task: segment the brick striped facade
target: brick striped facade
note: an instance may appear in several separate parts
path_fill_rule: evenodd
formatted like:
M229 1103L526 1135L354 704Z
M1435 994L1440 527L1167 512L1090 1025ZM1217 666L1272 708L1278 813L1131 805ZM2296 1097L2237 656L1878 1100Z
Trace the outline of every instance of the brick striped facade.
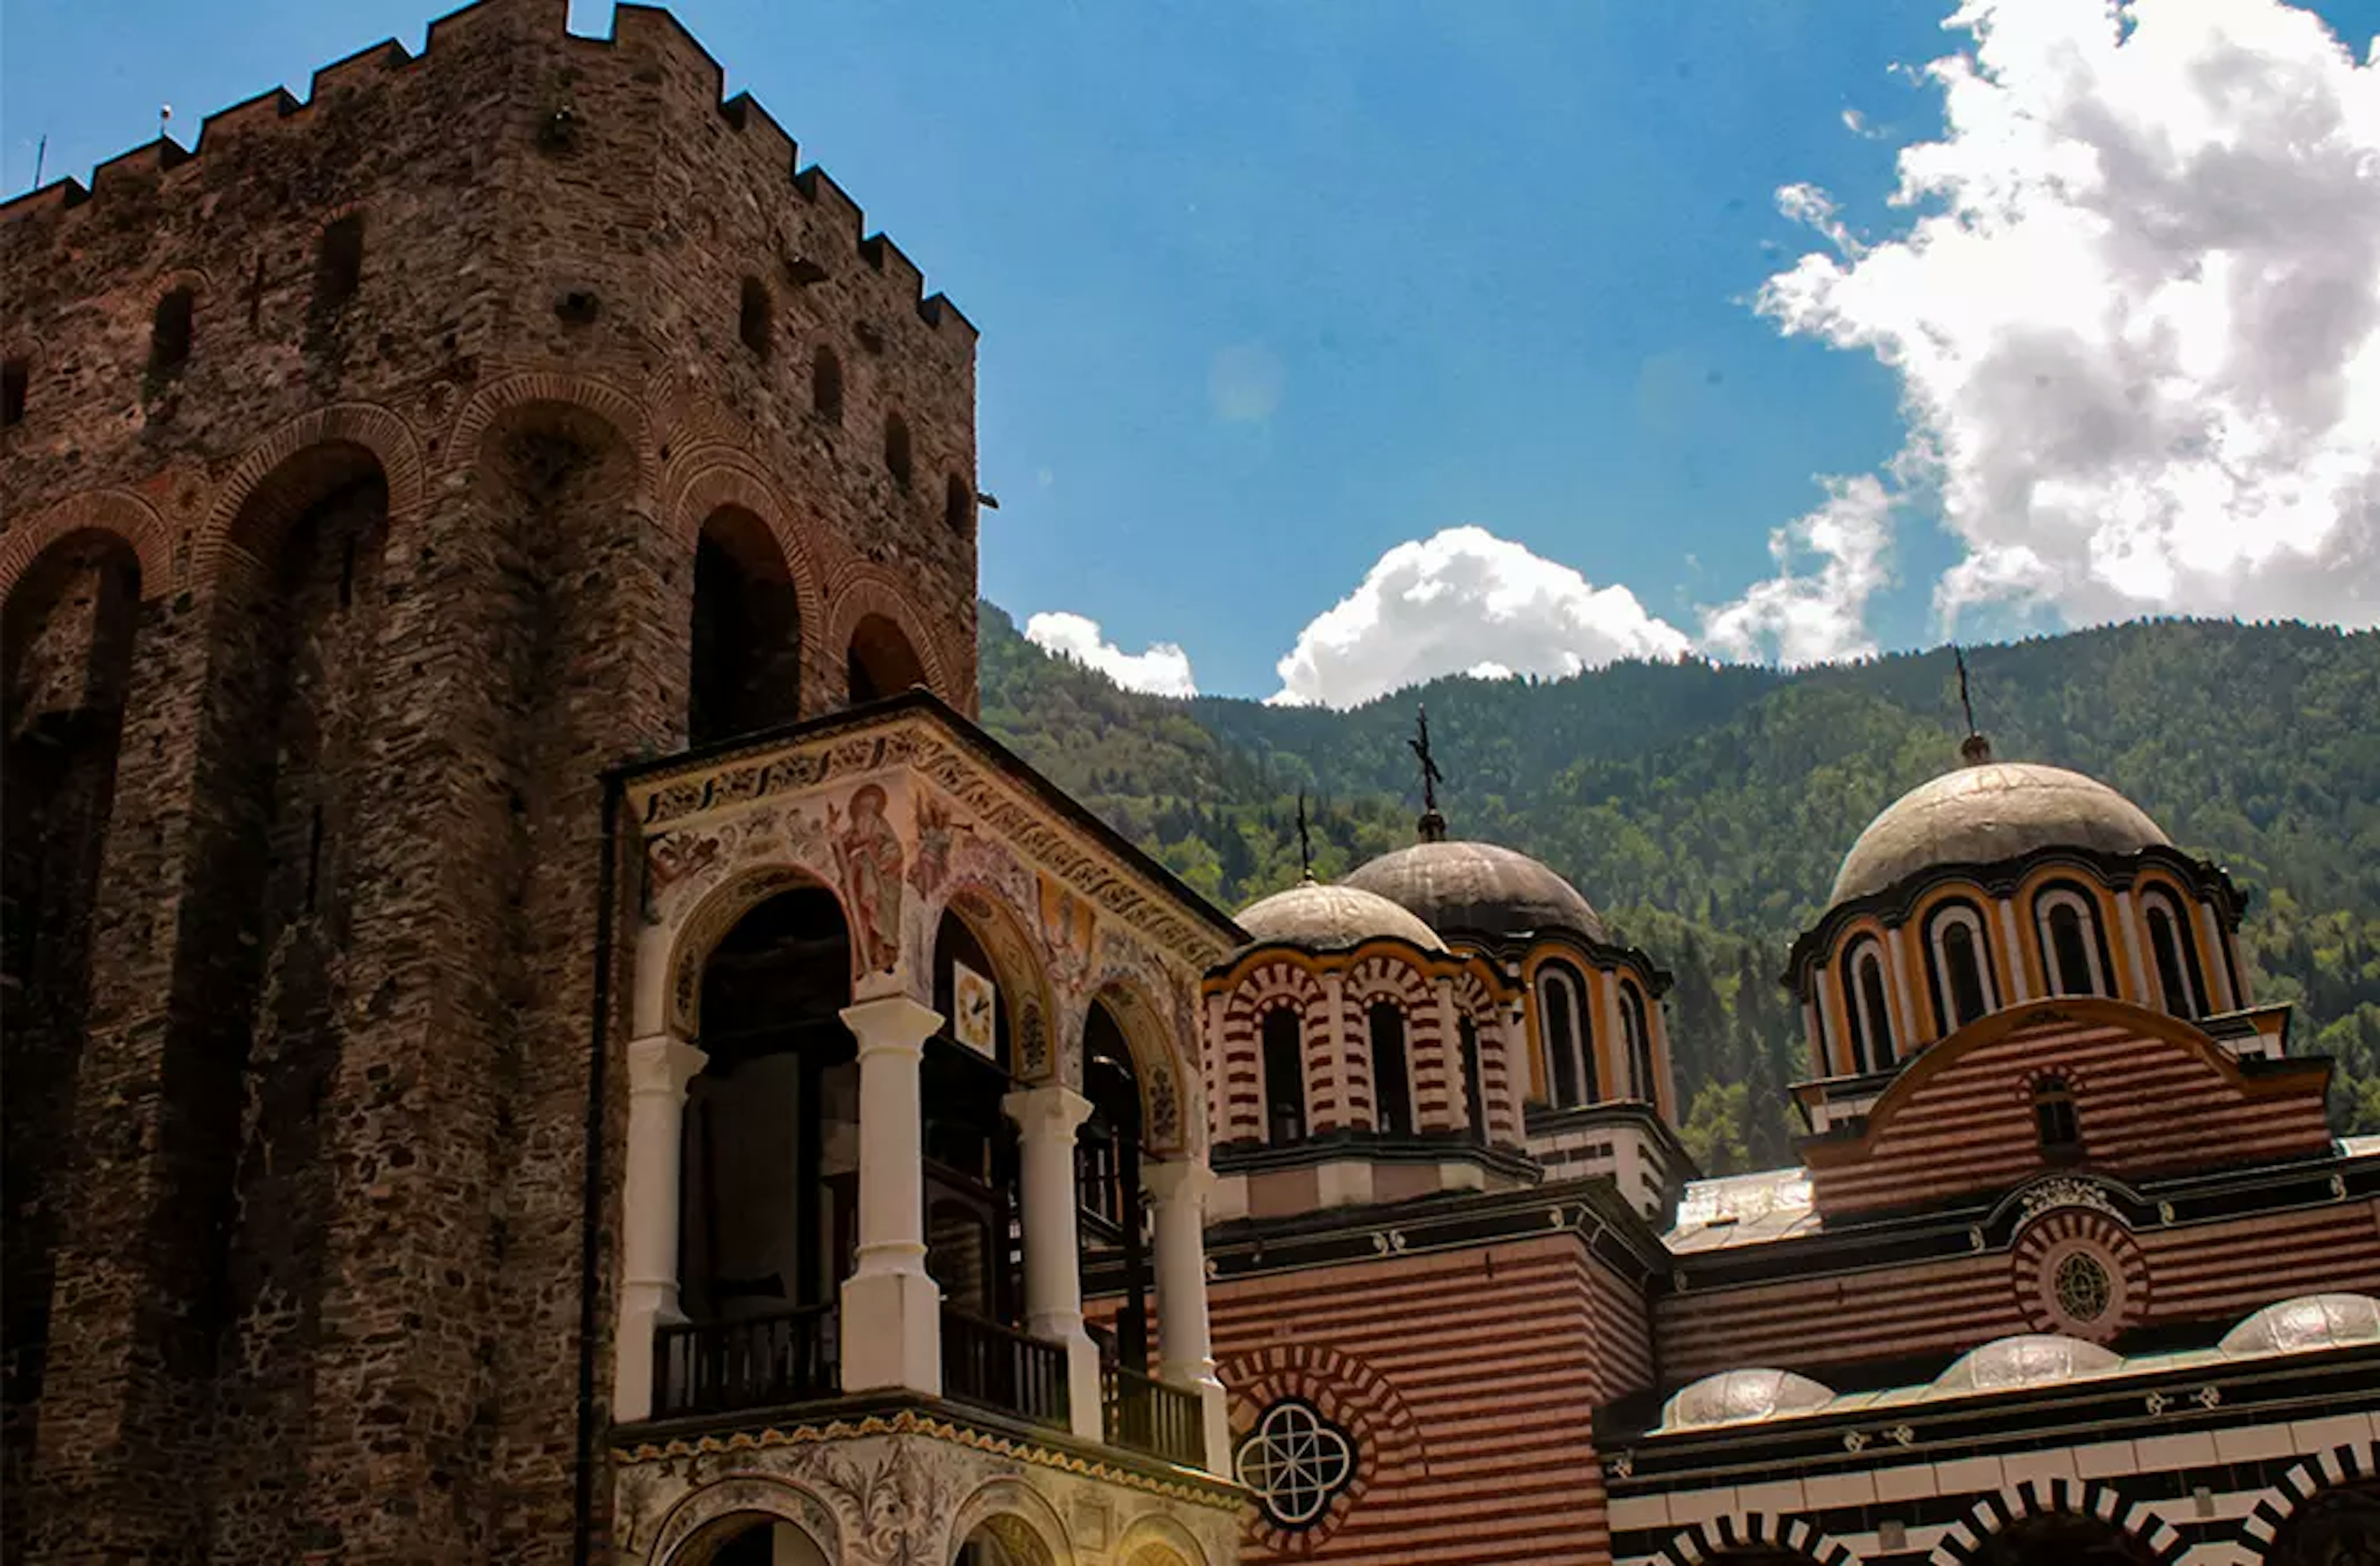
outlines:
M1361 1452L1358 1482L1315 1527L1293 1533L1254 1523L1243 1559L1254 1562L1315 1558L1375 1566L1496 1566L1518 1560L1603 1560L1609 1548L1590 1418L1598 1402L1644 1384L1650 1366L1642 1296L1565 1232L1513 1243L1214 1281L1208 1293L1220 1373L1232 1394L1233 1430L1243 1432L1279 1396L1302 1396L1354 1434Z
M2323 1062L2296 1062L2255 1074L2190 1024L2122 1002L2072 999L2011 1009L1985 1018L1912 1061L1869 1112L1864 1135L1814 1143L1807 1153L1819 1209L1834 1218L1926 1204L2014 1185L2042 1167L2032 1098L2036 1082L2054 1072L2074 1094L2083 1159L2103 1174L2133 1181L2218 1162L2248 1164L2321 1155L2330 1143L2319 1084L2328 1076Z

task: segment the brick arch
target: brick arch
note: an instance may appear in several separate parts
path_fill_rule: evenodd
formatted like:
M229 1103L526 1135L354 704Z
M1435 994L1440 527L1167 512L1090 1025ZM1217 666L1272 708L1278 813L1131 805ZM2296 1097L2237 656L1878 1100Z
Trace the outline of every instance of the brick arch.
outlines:
M1305 1038L1310 1041L1329 1026L1328 1000L1320 983L1304 965L1284 957L1259 964L1242 974L1224 1004L1219 1080L1223 1138L1233 1139L1243 1135L1261 1140L1265 1135L1263 1075L1258 1033L1265 1014L1286 1006L1298 1011ZM1312 1051L1308 1050L1307 1088L1309 1101L1314 1094Z
M2034 1517L2063 1515L2097 1521L2130 1538L2161 1566L2179 1566L2185 1546L2179 1533L2144 1501L2131 1501L2106 1483L2061 1478L2026 1482L1978 1499L1964 1516L1947 1529L1929 1557L1929 1566L1973 1566L1992 1536L2014 1524Z
M589 377L540 370L511 375L478 389L458 411L443 441L440 455L448 467L473 463L489 432L505 414L521 407L542 403L580 408L612 426L633 454L641 481L650 492L660 467L650 421L641 401L610 384Z
M1342 995L1351 1045L1345 1063L1350 1113L1357 1107L1354 1100L1360 1095L1366 1122L1376 1126L1378 1106L1371 1062L1369 1015L1372 1004L1384 998L1394 1002L1404 1011L1407 1079L1413 1111L1418 1119L1425 1076L1434 1079L1440 1074L1436 1064L1445 1042L1442 1018L1432 982L1412 961L1393 953L1379 953L1362 959L1348 971Z
M0 539L0 601L5 601L42 555L55 544L79 532L102 532L118 538L130 547L140 566L143 601L167 596L176 588L171 540L163 519L149 503L128 491L109 489L79 492L24 520L14 523Z
M1852 1551L1805 1518L1758 1512L1724 1515L1682 1528L1651 1558L1670 1566L1696 1566L1738 1549L1774 1550L1794 1554L1823 1566L1855 1566Z
M350 445L363 449L379 465L388 493L388 514L392 526L411 513L423 500L425 471L423 457L410 426L395 412L373 404L347 403L314 409L285 421L246 450L217 491L212 505L194 534L190 571L194 580L212 580L225 550L234 547L233 533L251 502L273 476L292 458L320 446Z
M1120 1536L1111 1557L1123 1566L1207 1566L1207 1558L1203 1546L1184 1524L1163 1512L1149 1512L1134 1521Z
M2267 1554L2281 1530L2314 1498L2334 1486L2380 1479L2380 1440L2341 1444L2299 1459L2273 1487L2262 1492L2252 1511L2241 1524L2241 1539L2252 1543L2259 1552Z
M1498 1003L1475 972L1464 969L1451 977L1459 1013L1470 1016L1478 1038L1486 1128L1491 1139L1519 1144L1523 1139L1521 1100L1525 1090L1516 1086L1516 1074L1524 1083L1526 1063L1511 1060Z
M733 505L751 513L765 525L777 546L806 610L806 624L814 617L820 624L820 646L824 647L823 629L829 596L826 578L809 540L789 516L778 492L753 460L738 450L708 445L674 457L669 467L664 511L664 522L689 549L698 541L703 523L717 510ZM810 638L805 631L806 651Z
M1245 1524L1249 1536L1278 1556L1308 1555L1331 1535L1381 1474L1408 1470L1412 1477L1427 1477L1431 1466L1422 1426L1391 1381L1366 1362L1330 1346L1276 1343L1231 1356L1218 1365L1218 1378L1229 1390L1235 1475L1239 1444L1267 1409L1286 1399L1302 1399L1354 1437L1359 1451L1355 1475L1319 1520L1293 1534L1271 1527L1258 1511Z
M846 567L835 575L828 618L827 656L839 669L841 654L849 648L862 620L880 615L896 626L917 658L930 689L947 698L949 674L941 648L918 621L897 578L872 566Z

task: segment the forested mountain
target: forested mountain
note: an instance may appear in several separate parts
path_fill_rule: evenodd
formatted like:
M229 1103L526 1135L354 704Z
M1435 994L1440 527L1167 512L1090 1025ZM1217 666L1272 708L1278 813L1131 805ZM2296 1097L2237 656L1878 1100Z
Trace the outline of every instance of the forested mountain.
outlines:
M1448 783L1441 800L1456 835L1497 841L1542 857L1678 977L1669 1002L1692 1148L1711 1171L1790 1160L1791 1126L1779 1089L1807 1068L1796 1023L1776 977L1790 941L1819 912L1840 859L1862 828L1900 793L1954 764L1961 726L1954 666L1948 649L1790 673L1700 662L1626 663L1556 681L1444 679L1348 712L1137 695L1026 643L1005 613L981 609L981 716L989 728L1209 896L1232 909L1296 879L1295 796L1308 791L1324 878L1411 840L1419 799L1406 737L1423 703ZM2063 764L2107 782L2143 806L2183 849L2221 861L2252 896L2244 941L2258 1000L2297 1002L2291 1048L2335 1057L2334 1119L2342 1130L2380 1130L2380 635L2297 625L2164 620L1970 649L1976 718L2000 757Z

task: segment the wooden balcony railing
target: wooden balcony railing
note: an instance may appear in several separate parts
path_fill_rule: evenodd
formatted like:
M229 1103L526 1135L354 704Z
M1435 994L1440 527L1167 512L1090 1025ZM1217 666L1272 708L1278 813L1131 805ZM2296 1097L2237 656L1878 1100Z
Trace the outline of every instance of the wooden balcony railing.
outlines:
M1028 1420L1063 1429L1069 1425L1068 1369L1063 1349L1014 1329L946 1307L941 1314L941 1350L943 1390L946 1397L1020 1414Z
M1205 1460L1203 1412L1199 1399L1193 1393L1121 1366L1109 1366L1102 1372L1105 1435L1110 1444L1140 1451L1188 1468L1202 1467Z
M834 1307L823 1305L730 1320L662 1326L656 1332L654 1417L668 1417L780 1405L835 1395L840 1385L834 1339Z

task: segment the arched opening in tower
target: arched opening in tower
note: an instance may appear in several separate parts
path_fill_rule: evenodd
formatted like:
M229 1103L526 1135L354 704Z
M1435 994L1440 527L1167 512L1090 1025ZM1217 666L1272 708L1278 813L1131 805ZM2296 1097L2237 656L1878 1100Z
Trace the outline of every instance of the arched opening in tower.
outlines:
M0 1426L6 1444L0 1483L22 1487L45 1357L59 1209L66 1196L55 1184L68 1159L73 1089L84 1033L102 851L110 821L140 596L140 567L129 545L113 534L78 533L51 545L17 584L0 614L0 690L5 690L0 742L0 1189L7 1193L0 1238Z
M697 546L691 628L688 720L688 743L699 746L794 721L800 713L801 607L783 556L765 524L749 511L725 506L706 518Z
M927 683L923 665L906 637L891 619L878 613L863 617L854 630L846 656L846 679L849 702L854 705L881 699Z

